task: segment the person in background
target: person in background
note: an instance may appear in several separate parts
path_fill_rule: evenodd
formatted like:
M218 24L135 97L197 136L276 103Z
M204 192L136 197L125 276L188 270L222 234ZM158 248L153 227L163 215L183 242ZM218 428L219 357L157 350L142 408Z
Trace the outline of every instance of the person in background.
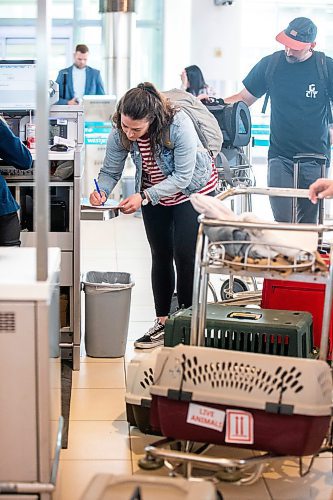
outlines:
M267 183L269 187L288 188L294 187L293 157L298 153L309 153L326 155L329 166L330 154L330 144L329 133L330 127L329 96L333 96L333 59L325 56L327 68L327 82L321 77L318 66L323 65L320 55L315 53L317 29L314 23L308 18L300 17L291 21L287 28L276 36L276 40L285 46L283 50L265 57L254 66L243 81L244 87L239 93L224 99L227 104L243 100L249 107L268 91L271 101L270 142L268 153L268 172ZM306 189L321 175L321 165L313 159L301 163L299 175L298 187ZM270 202L275 220L281 222L291 222L292 214L292 198L271 197ZM297 223L317 223L318 207L305 199L298 200ZM269 82L268 70L273 71L273 61L275 61L273 74Z
M210 95L214 95L214 92L208 85L205 81L201 69L196 65L192 65L187 67L183 70L181 74L182 88L193 95L199 98L200 100L205 99Z
M129 90L118 103L114 119L114 126L108 139L105 159L98 178L100 194L96 190L90 194L91 205L101 205L107 198L121 177L129 150L136 168L135 185L136 192L120 202L120 209L125 214L133 214L141 205L144 225L152 256L152 264L151 277L156 316L154 324L143 337L139 338L134 344L136 348L151 348L164 344L164 325L170 311L171 302L175 286L175 264L177 275L177 296L179 306L190 307L192 303L192 298L195 252L198 227L197 214L188 198L193 193L214 194L217 183L217 172L209 153L202 145L197 135L192 121L185 112L172 105L151 83L145 82Z
M20 225L17 213L19 206L13 197L4 178L0 174L0 246L20 246ZM13 166L19 169L24 170L31 168L32 164L32 157L28 148L24 146L19 138L15 136L3 118L0 116L0 158L8 165Z
M64 104L73 105L80 104L84 95L104 95L105 93L100 71L87 65L89 50L87 46L83 44L76 45L76 48L74 54L74 61L72 66L59 71L56 81L59 85L59 99L57 104Z
M317 204L318 199L328 198L332 198L333 196L333 180L324 178L318 178L314 183L310 185L309 192L309 197L310 201L314 204Z

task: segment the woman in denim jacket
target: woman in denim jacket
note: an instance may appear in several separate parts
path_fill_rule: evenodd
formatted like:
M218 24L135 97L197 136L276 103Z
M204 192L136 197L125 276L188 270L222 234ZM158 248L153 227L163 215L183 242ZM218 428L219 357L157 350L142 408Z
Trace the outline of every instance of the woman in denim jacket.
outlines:
M90 202L94 205L99 205L105 201L120 179L129 151L136 167L135 186L136 193L121 201L120 206L123 214L132 214L142 206L142 215L147 237L152 252L152 284L156 314L156 319L154 324L143 337L137 340L134 345L138 348L151 348L164 343L164 325L170 310L172 297L175 287L174 262L177 273L177 294L179 306L191 307L192 297L195 250L198 226L197 214L189 201L189 196L193 193L214 194L217 182L217 173L209 152L202 146L191 120L186 114L161 95L151 83L145 82L128 91L118 103L114 119L114 127L109 136L104 163L99 174L98 181L101 194L95 191L90 196Z

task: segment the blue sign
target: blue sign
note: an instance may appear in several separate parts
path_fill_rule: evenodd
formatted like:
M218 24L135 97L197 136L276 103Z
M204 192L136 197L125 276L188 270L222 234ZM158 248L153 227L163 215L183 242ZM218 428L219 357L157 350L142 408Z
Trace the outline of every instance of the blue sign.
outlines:
M252 124L251 130L251 134L254 140L253 144L255 145L253 146L264 146L268 147L269 145L270 128L268 124Z
M91 122L87 121L85 124L85 144L102 145L106 145L107 143L108 137L112 128L112 122L109 121L105 122Z

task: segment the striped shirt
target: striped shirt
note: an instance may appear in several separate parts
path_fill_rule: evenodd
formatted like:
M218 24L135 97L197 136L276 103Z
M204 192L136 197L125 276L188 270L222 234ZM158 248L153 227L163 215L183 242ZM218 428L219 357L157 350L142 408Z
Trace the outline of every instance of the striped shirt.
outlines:
M166 179L166 177L158 166L152 153L150 146L150 142L149 138L141 138L136 140L142 157L142 189L146 189L161 182ZM181 192L179 192L171 196L163 197L159 200L159 204L166 206L173 206L188 201L190 198ZM212 162L212 171L211 176L206 186L199 191L200 194L207 194L215 190L218 182L218 174L213 159Z

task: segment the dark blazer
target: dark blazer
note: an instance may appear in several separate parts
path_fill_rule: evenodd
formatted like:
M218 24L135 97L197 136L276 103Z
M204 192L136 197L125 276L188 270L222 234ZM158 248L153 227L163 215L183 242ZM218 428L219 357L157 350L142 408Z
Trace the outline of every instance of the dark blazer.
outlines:
M73 69L73 65L69 67L59 71L56 81L59 85L59 101L55 104L67 104L68 101L74 98L73 75L72 77ZM88 66L86 68L86 74L85 95L104 95L105 93L103 83L101 78L100 71Z
M32 159L30 151L24 146L19 138L15 136L7 124L0 120L0 158L5 161L7 165L10 165L23 170L31 168L32 164ZM0 216L16 212L20 208L11 193L4 178L0 174Z

